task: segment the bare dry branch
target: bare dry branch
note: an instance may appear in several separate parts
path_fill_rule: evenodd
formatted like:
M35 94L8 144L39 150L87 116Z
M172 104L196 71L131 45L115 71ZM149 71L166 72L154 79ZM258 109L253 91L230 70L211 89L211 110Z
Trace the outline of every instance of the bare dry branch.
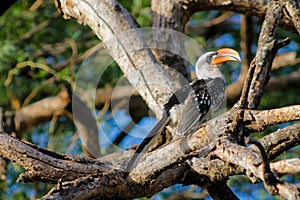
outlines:
M293 159L288 159L282 160L275 162L271 163L271 167L273 172L278 176L283 176L287 174L293 174L300 173L300 159L298 158L291 158Z
M224 181L220 181L215 183L213 182L212 182L206 187L205 187L208 191L211 196L214 200L237 200L239 199L232 191Z
M163 32L153 32L153 42L154 46L159 46L163 42L167 45L167 49L173 50L172 52L159 48L153 49L154 54L157 59L162 63L168 67L165 67L166 72L170 75L177 85L183 84L180 75L182 75L188 80L190 80L190 72L188 68L188 64L184 57L178 55L185 55L185 50L184 41L181 40L181 38L176 38L170 34L166 34ZM152 22L152 26L155 27L165 28L175 30L180 32L184 32L185 26L189 18L186 14L186 10L181 7L175 7L173 2L169 1L151 0ZM175 71L169 69L175 69L178 73L174 73ZM177 55L173 52L181 52ZM171 42L165 43L165 41L173 41Z
M244 147L239 145L235 145L228 140L221 139L223 140L217 146L216 150L214 151L215 155L224 161L230 162L237 165L241 166L246 169L249 177L256 177L264 181L264 172L263 167L262 160L258 152L250 148ZM277 194L283 198L288 199L298 199L300 198L297 186L286 182L277 181L272 183L274 188L272 192Z
M20 180L25 181L33 181L38 180L54 182L62 181L57 188L51 191L44 199L49 199L58 197L71 198L76 194L79 198L89 198L96 195L105 198L121 195L129 198L145 196L150 196L166 187L176 183L180 183L183 179L184 175L190 168L184 165L185 161L192 157L205 157L210 152L227 162L236 164L241 167L236 167L226 164L223 170L211 176L216 180L221 180L231 174L241 173L245 169L259 179L263 178L260 169L261 161L258 154L255 150L237 145L231 142L224 142L222 138L227 137L231 138L231 135L235 135L238 130L238 121L242 121L243 115L241 110L231 110L223 115L212 120L203 125L198 131L150 153L144 157L134 170L130 173L129 177L125 182L122 178L123 172L119 171L131 154L127 152L122 152L115 157L116 161L113 161L114 156L110 155L101 161L57 154L19 141L5 134L1 134L1 140L0 150L1 156L8 158L16 162L28 171L21 176ZM107 188L98 189L107 184ZM83 193L89 187L89 192ZM229 152L232 157L227 158ZM220 157L222 151L224 158ZM155 182L150 180L155 177ZM191 168L194 172L197 168ZM107 193L113 189L113 193ZM225 169L232 169L227 172ZM213 150L216 145L217 150ZM206 176L210 174L206 172ZM254 114L261 114L258 112Z
M266 127L272 125L288 122L298 120L300 120L300 105L294 105L296 106L282 107L284 108L273 109L262 111L246 110L244 113L244 119L245 127L253 131L260 131L265 130Z
M251 63L250 67L242 93L240 100L240 106L243 108L247 108L254 109L258 106L265 87L270 77L270 73L273 60L278 49L275 38L276 28L282 15L282 11L278 3L271 1L270 0L268 9L261 31L259 39L258 44L256 55L254 59Z
M199 11L214 10L223 10L246 14L263 18L266 14L268 6L268 1L264 1L254 0L251 1L247 0L241 0L237 1L233 0L224 1L220 0L213 0L209 1L203 0L188 0L184 1L180 0L176 0L170 1L164 0L160 1L154 0L152 2L152 9L158 17L154 18L154 23L162 27L168 27L183 32L186 23L192 14ZM296 31L295 27L294 27L289 18L284 17L284 18L280 20L280 26L290 31ZM178 15L174 15L175 12Z
M246 138L246 143L255 145L259 150L261 155L262 163L262 168L263 180L265 188L267 189L270 194L277 194L278 192L276 185L278 185L282 184L282 181L281 181L275 176L271 170L270 165L269 159L267 154L265 150L259 141L256 140L251 138Z
M300 144L300 122L282 129L278 129L278 130L260 139L260 141L264 147L269 156L271 160L277 157L277 156L291 148L296 146Z
M26 143L19 140L1 132L0 135L0 154L1 156L13 161L22 167L26 170L25 174L20 175L19 180L23 182L42 181L53 183L57 183L59 180L62 181L72 180L89 175L94 174L99 174L110 169L109 165L95 160L90 160L87 158L81 158L77 156L56 154L56 153L40 148L27 142Z
M146 45L141 34L136 30L138 27L134 20L126 10L116 1L107 0L103 1L96 0L92 1L85 1L73 2L72 6L69 5L69 1L62 0L58 5L65 18L73 17L81 23L83 22L89 26L102 41L104 41L107 48L111 55L119 65L122 70L133 87L136 88L139 93L147 103L151 109L155 112L158 117L161 113L161 107L167 100L173 87L173 83L169 77L155 59L149 48L145 48ZM155 93L157 85L150 83L159 83L164 86L159 93Z

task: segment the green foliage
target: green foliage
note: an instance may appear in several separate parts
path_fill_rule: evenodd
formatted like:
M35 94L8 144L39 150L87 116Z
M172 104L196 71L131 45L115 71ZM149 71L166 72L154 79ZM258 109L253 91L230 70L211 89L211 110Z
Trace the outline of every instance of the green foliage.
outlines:
M11 107L12 97L7 94L10 89L14 97L19 101L21 106L27 99L31 103L57 94L62 87L69 86L73 83L81 64L80 58L91 48L100 42L87 26L80 25L74 20L64 20L57 12L52 1L44 1L35 11L29 8L36 2L32 0L22 0L15 3L5 14L0 17L0 83L0 106L7 110L16 109ZM230 47L240 50L240 14L233 15L223 22L215 26L197 29L198 25L227 13L216 11L206 11L194 14L188 24L189 30L188 35L201 44L207 50L223 47ZM53 121L39 126L29 133L23 134L26 139L43 147L51 149L59 153L82 153L80 142L74 135L75 129L73 122L69 118L65 117L51 120ZM10 163L8 169L8 179L0 182L0 199L29 199L41 197L49 189L49 185L42 183L26 184L16 183L17 177L24 170ZM150 0L120 0L119 2L129 11L141 27L151 26L152 15ZM273 108L300 103L300 98L294 90L288 91L278 91L264 94L259 109ZM103 87L109 84L115 85L122 73L114 61L106 70L98 83L98 87ZM244 177L239 176L230 178L230 185L245 194L251 194L251 183ZM239 74L239 67L230 65L222 68L228 83L235 81ZM254 19L254 25L253 48L256 44L256 38L260 30L261 21ZM299 69L293 66L276 71L273 76L281 76ZM294 42L288 49L298 50L299 36L291 33L291 37ZM274 126L269 128L264 132L253 135L257 139L283 126ZM160 194L157 198L168 198L174 190L178 189L178 185ZM280 38L286 37L286 31L279 29L278 34ZM299 153L299 149L293 149L293 154L288 154L296 157L294 152ZM263 189L261 195L269 198Z

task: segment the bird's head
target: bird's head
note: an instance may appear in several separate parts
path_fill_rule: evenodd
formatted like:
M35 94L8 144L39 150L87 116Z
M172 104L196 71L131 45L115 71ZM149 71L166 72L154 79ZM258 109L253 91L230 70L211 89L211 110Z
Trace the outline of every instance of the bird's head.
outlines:
M220 77L223 78L223 76L219 68L220 64L230 61L242 62L241 61L241 59L237 51L234 50L229 48L222 48L217 51L207 52L200 56L196 64L195 68L198 79L204 79Z

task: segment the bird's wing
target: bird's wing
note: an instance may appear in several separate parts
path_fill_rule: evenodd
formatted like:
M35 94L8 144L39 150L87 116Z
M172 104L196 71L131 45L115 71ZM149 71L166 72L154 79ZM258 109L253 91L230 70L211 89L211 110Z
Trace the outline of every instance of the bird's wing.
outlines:
M226 109L226 101L225 94L226 88L224 80L221 78L213 78L215 79L210 79L206 81L208 87L212 102L211 111L211 117L213 117L225 111Z
M184 84L180 89L176 90L174 94L172 95L168 101L164 106L164 109L167 114L169 114L170 109L172 109L174 105L176 105L184 103L190 92L192 88L193 87L189 84Z
M187 134L197 129L201 123L202 119L204 119L207 115L209 113L211 101L210 95L205 81L203 80L196 80L191 86L189 94L184 103L184 106L180 120L177 127L177 132L178 136L182 136Z

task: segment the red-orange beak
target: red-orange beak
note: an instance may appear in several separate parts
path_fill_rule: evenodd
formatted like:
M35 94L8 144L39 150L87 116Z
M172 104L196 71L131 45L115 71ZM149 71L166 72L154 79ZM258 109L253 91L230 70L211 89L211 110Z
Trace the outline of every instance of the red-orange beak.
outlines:
M211 63L212 65L216 65L230 61L242 62L241 61L241 59L237 51L234 50L229 48L222 48L217 51L218 54L215 56Z

